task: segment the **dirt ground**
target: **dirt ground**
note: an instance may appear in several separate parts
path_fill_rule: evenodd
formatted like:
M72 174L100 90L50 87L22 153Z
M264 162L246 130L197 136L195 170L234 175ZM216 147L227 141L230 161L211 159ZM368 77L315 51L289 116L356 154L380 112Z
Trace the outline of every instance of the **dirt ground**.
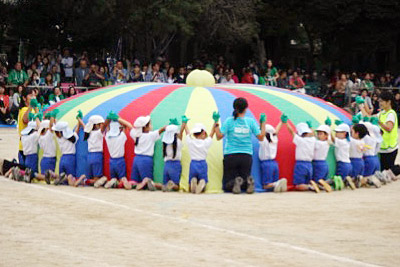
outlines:
M362 189L319 194L294 192L281 194L267 193L248 195L216 194L195 195L179 193L145 192L83 188L57 187L48 185L19 183L0 177L0 266L198 266L398 266L400 259L400 182L395 182L378 189ZM16 156L17 140L15 129L0 129L0 158L11 158Z

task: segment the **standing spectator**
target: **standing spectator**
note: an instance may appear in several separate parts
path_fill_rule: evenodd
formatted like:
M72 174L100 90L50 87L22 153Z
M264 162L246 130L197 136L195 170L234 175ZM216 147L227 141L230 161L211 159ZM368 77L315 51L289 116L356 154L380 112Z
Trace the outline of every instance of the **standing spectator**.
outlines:
M178 83L182 84L186 83L185 67L184 69L184 67L180 67L179 70L178 74L177 74L175 83Z
M6 89L5 86L6 85L1 84L0 87L0 123L11 125L15 124L17 122L11 118L10 109L10 105L9 96L5 94Z
M68 49L64 49L64 55L61 61L61 66L64 72L64 81L69 83L72 82L73 82L73 76L74 72L73 71L74 61L72 57L70 55L70 50Z
M33 73L35 73L36 72L40 78L40 71L37 67L36 63L34 62L33 62L30 67L27 71L28 77L32 77Z
M235 83L239 83L239 79L237 75L235 73L234 69L232 68L231 67L230 71L232 78L234 82Z
M25 88L21 85L19 85L18 84L17 89L13 95L12 99L11 114L14 119L15 119L18 117L18 113L21 99L21 94L24 89Z
M246 68L243 76L241 80L241 83L252 84L254 84L254 79L253 74L251 69L247 68L247 70Z
M80 62L80 66L79 67L75 69L75 75L76 85L78 86L82 86L83 84L84 79L87 75L89 72L89 70L87 66L87 61L84 59L83 58Z
M167 71L167 83L175 83L176 81L175 68L172 66L171 65ZM166 63L168 63L167 61Z
M282 71L280 74L278 79L277 80L277 86L280 88L289 88L289 80L287 74L287 72L286 71Z
M226 70L224 76L220 79L220 83L223 84L233 84L236 82L232 79L232 75L230 71Z
M377 114L380 110L379 99L378 94L374 93L373 93L371 101L372 102L373 110L372 115L373 115ZM399 105L400 103L400 93L399 95Z
M90 67L90 69L89 73L87 73L84 79L89 86L96 87L100 87L105 79L105 78L99 71L99 66L93 63L92 63Z
M162 72L159 71L159 65L156 63L152 65L152 71L148 73L145 79L146 82L152 82L165 83L166 81L165 77Z
M128 78L128 73L126 69L124 69L123 64L124 63L120 60L118 60L113 70L112 75L114 83L115 84L122 84L127 82Z
M8 76L8 83L14 85L22 85L26 86L28 84L29 80L29 78L27 74L22 68L22 64L21 62L17 62L15 65L15 69L11 70Z
M130 76L130 82L143 82L144 80L142 72L141 72L139 64L135 64L133 68L133 70Z
M42 59L42 58L41 54L37 54L36 58L35 59L34 63L36 66L37 71L39 74L39 76L42 69L43 64Z
M50 63L48 57L44 57L43 59L43 63L42 67L40 71L40 77L45 78L47 74L51 72L50 65Z
M289 81L289 85L292 89L297 90L303 89L305 85L304 81L298 76L298 72L296 71L294 71L292 76L290 77Z
M106 66L100 66L99 71L100 75L104 77L104 81L103 79L102 84L104 86L108 86L112 84L110 75L108 69L108 67Z
M60 73L57 72L57 65L53 65L51 68L51 72L50 72L52 76L53 84L55 86L60 86L61 79L60 78Z
M279 77L278 71L277 70L273 65L272 60L268 60L267 63L266 76L267 78L266 85L273 86L277 87L277 80Z
M372 92L374 89L374 85L372 81L371 82L371 77L369 73L366 73L364 77L364 79L361 84L361 88L364 88L368 90L368 92Z

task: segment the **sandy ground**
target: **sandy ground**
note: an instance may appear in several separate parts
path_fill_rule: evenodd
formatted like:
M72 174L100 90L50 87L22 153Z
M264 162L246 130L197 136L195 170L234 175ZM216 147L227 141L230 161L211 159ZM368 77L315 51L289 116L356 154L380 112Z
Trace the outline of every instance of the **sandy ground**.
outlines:
M48 185L19 183L0 177L0 266L189 266L397 266L400 259L400 208L400 182L392 183L379 189L363 189L320 194L291 192L283 194L268 193L249 195L214 194L198 195L179 193L145 192L83 188L57 187ZM10 158L16 155L17 146L15 130L0 129L0 157Z

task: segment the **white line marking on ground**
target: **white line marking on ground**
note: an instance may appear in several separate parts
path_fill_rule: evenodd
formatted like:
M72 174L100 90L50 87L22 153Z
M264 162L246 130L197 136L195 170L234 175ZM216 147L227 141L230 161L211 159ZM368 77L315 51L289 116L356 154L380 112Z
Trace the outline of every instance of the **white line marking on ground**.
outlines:
M275 246L302 252L307 254L314 255L340 262L345 263L361 266L377 267L378 265L367 263L342 256L338 256L303 247L292 245L288 243L272 241L264 238L235 231L202 223L196 222L189 220L147 211L141 209L130 207L126 205L107 201L100 199L84 196L72 193L54 189L41 185L22 183L18 183L18 184L48 191L58 194L62 194L73 197L87 200L125 209L152 216L166 219L179 222L186 224L189 223L208 229L216 231L260 241L268 244L272 246ZM5 178L1 180L11 181Z

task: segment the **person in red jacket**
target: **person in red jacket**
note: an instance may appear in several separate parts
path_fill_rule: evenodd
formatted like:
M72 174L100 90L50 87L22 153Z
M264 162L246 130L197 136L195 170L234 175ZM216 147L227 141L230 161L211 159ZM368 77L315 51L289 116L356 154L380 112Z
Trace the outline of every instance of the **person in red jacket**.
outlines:
M9 96L5 94L5 91L6 89L4 85L0 85L0 123L10 125L15 124L15 120L12 120L11 117L10 113Z
M254 79L252 71L250 69L246 69L244 74L241 80L241 83L254 84Z

